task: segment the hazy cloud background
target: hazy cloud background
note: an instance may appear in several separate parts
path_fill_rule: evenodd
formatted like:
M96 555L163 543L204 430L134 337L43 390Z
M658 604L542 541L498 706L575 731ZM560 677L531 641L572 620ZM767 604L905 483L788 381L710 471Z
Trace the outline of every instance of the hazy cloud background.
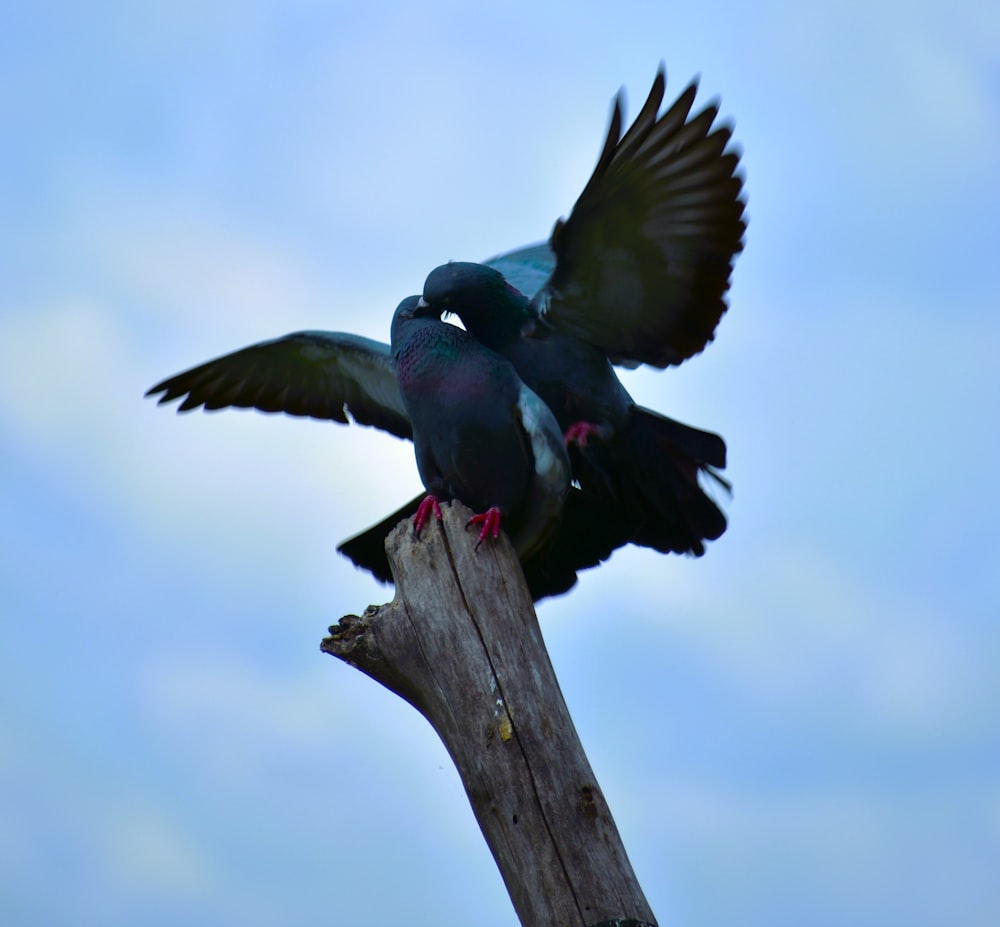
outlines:
M637 400L727 437L734 491L729 532L698 561L623 550L565 597L539 606L540 620L569 705L645 891L664 925L994 925L1000 917L1000 736L997 421L1000 12L984 4L592 4L259 3L26 3L0 12L0 920L9 925L464 923L511 926L517 921L444 749L414 710L317 649L328 623L391 595L334 553L336 544L414 494L419 486L410 446L375 432L240 412L176 417L140 397L160 377L251 342L305 327L353 331L386 340L391 309L445 259L475 260L543 237L572 204L595 163L613 95L624 84L634 114L663 58L671 96L700 72L702 102L719 94L745 149L751 227L716 344L678 371L627 375Z

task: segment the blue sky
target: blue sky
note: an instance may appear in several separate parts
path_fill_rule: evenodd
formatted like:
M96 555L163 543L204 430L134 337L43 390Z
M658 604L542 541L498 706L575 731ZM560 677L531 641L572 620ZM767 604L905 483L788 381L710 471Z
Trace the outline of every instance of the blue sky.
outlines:
M317 649L328 623L392 596L334 552L337 544L418 491L411 446L372 431L241 412L177 417L140 397L160 377L249 343L305 327L352 331L386 340L391 309L445 259L476 260L543 237L570 208L595 162L614 92L625 85L633 114L663 59L671 94L700 72L702 101L719 94L745 151L750 227L716 343L680 370L625 375L636 400L726 436L734 485L729 532L699 561L625 550L538 613L565 696L643 887L663 925L994 925L1000 917L1000 603L997 403L1000 12L981 3L657 4L349 4L345 3L25 3L0 12L0 602L0 922L15 925L382 923L513 925L516 919L443 747L413 709Z

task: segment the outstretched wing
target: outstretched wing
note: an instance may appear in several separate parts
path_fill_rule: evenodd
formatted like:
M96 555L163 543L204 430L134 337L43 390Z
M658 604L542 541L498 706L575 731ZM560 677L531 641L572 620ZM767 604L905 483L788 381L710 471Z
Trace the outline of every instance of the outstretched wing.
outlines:
M622 137L622 102L616 99L606 142L593 174L567 219L557 222L549 242L556 261L551 277L534 298L535 309L555 328L598 346L617 364L645 363L660 367L677 364L704 349L727 307L725 301L735 255L742 249L745 230L743 188L738 151L728 150L732 129L728 123L716 125L718 107L715 102L691 116L698 83L692 82L662 116L658 116L666 84L662 64L648 98L631 127ZM520 251L493 261L516 259Z
M412 428L398 389L394 364L388 345L356 335L306 330L255 344L163 380L144 394L159 397L160 404L184 397L177 410L182 413L202 406L208 411L232 406L349 423L347 412L359 424L377 427L401 438L412 439Z

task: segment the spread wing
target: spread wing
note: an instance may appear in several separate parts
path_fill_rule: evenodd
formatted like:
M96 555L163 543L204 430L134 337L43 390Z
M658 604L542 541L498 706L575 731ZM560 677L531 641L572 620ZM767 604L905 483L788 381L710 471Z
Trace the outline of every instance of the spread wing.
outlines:
M412 438L412 428L398 389L395 370L389 346L365 337L342 333L303 331L255 344L170 377L152 387L145 396L159 396L160 405L184 397L177 410L182 413L202 406L208 411L232 406L349 423L347 412L359 424L377 427L401 438Z
M554 256L554 270L532 299L535 309L555 328L598 346L617 364L645 363L660 367L677 364L704 349L727 307L724 299L736 254L742 250L745 228L742 178L738 172L739 152L728 149L732 131L730 124L715 125L719 107L714 102L692 116L697 85L694 81L662 115L658 115L666 84L662 64L645 105L622 137L622 99L616 100L606 141L594 172L567 219L557 221L548 246L530 246L493 259L491 265L524 270L530 291L540 269Z

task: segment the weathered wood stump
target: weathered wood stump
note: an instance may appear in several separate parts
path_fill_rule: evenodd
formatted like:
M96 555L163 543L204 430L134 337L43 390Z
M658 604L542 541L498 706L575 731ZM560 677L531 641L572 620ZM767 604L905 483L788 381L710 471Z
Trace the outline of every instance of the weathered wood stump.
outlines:
M576 733L545 648L533 606L517 557L505 535L475 549L475 535L465 527L471 512L457 503L442 506L443 522L431 521L417 540L408 521L398 524L385 543L397 589L393 602L342 618L321 648L361 670L414 705L438 733L456 765L479 824L493 854L523 927L586 927L600 923L653 924L653 915L634 875L617 830Z

